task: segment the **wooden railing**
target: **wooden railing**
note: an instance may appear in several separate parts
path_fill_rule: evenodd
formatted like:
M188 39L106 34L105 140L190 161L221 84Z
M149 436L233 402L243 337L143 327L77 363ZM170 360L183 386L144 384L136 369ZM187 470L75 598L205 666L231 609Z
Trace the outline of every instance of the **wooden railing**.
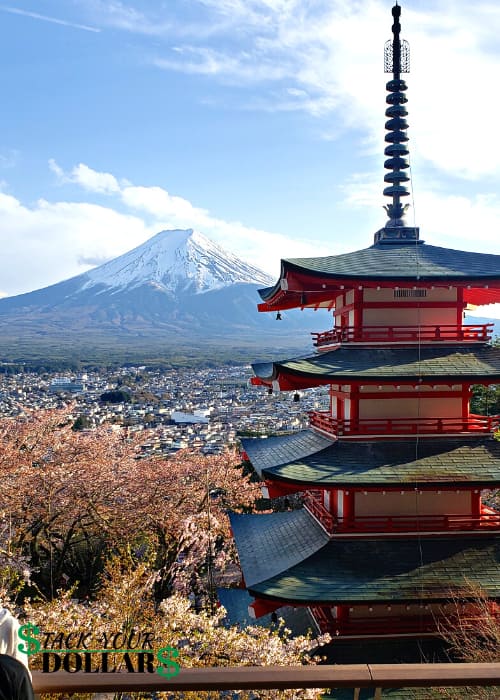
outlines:
M342 343L400 343L411 344L435 342L486 342L491 339L494 326L493 322L487 324L465 325L464 326L450 325L397 326L364 326L360 327L348 326L337 328L324 332L312 332L314 346L319 348Z
M415 614L410 616L398 615L382 617L362 617L343 620L331 618L324 614L318 614L319 610L313 608L312 613L322 633L328 633L334 636L379 635L384 636L411 635L432 634L438 636L442 633L442 623L450 624L450 618L438 615L434 616L427 611L422 611L421 615ZM466 629L471 631L478 628L480 621L477 616L468 618L460 617L460 625L462 630Z
M342 420L332 417L329 412L311 411L309 415L310 425L334 437L349 437L380 436L384 437L414 435L437 435L460 434L481 435L490 434L500 428L500 415L488 416L470 414L465 418L435 418L431 417L419 418L393 418Z
M398 516L358 516L354 519L337 518L334 523L334 532L357 532L368 533L379 532L383 533L406 532L444 531L485 530L495 530L500 528L500 513L481 517L477 517L455 514L444 515Z
M49 674L33 670L33 684L36 693L66 693L171 691L240 690L316 688L373 688L375 700L382 697L381 688L413 687L417 688L440 687L492 687L500 685L500 663L427 663L422 664L369 664L347 665L291 666L258 666L182 669L178 675L171 679L162 678L158 673L143 674L120 672L111 674L95 673L91 676L61 672Z
M322 633L328 633L334 636L379 635L383 636L412 635L431 634L438 635L439 621L428 613L420 615L404 616L394 616L382 618L367 617L343 620L321 616L313 609L313 614Z
M348 518L336 517L324 506L322 493L315 491L307 491L304 497L304 505L311 514L320 522L329 534L364 533L377 533L386 534L410 532L484 531L500 530L500 513L485 506L480 516L473 516L461 514L425 515L391 515L355 516Z
M307 492L304 496L304 504L307 509L323 526L328 533L332 534L335 528L335 517L327 510L322 501L322 496L321 492L316 493L314 492Z

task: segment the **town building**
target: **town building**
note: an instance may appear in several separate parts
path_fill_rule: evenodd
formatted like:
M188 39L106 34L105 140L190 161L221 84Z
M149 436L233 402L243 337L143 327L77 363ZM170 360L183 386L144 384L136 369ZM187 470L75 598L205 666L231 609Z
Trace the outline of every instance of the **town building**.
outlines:
M81 378L76 379L69 377L59 376L54 378L51 382L49 389L50 393L79 393L83 392L85 388L83 379Z
M314 335L315 355L254 365L253 383L274 392L297 392L310 387L328 387L329 410L310 412L310 428L288 436L243 440L244 455L263 479L265 493L272 498L301 492L305 501L302 509L258 515L231 515L231 523L246 587L253 598L252 611L255 618L289 605L308 607L320 631L331 633L335 639L380 639L436 636L442 619L453 613L458 599L460 615L474 620L477 591L484 593L493 611L500 596L500 513L485 502L489 491L500 486L500 443L493 437L500 425L500 416L474 415L470 408L472 386L500 384L500 348L491 345L491 325L465 325L463 315L468 306L500 302L500 255L475 253L433 246L421 240L419 228L406 221L409 173L405 72L409 72L407 43L400 39L400 6L393 7L393 38L385 46L385 67L393 75L387 84L385 186L388 220L375 234L373 245L362 250L328 257L282 260L280 278L274 287L261 290L260 311L278 314L290 308L333 310L334 328Z

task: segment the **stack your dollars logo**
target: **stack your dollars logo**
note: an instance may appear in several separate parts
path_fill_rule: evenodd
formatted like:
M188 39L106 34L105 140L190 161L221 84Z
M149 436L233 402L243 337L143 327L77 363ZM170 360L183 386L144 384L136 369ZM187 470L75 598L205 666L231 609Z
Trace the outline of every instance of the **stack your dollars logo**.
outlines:
M178 676L181 666L177 661L179 653L175 647L167 646L159 649L155 652L153 648L153 633L144 631L104 633L94 638L91 633L81 632L40 632L39 626L29 623L19 627L18 636L24 642L18 644L19 651L29 656L42 653L42 672L49 673L61 670L72 673L78 672L91 673L112 673L122 669L129 672L156 673L168 679ZM110 654L123 654L119 666L108 663Z

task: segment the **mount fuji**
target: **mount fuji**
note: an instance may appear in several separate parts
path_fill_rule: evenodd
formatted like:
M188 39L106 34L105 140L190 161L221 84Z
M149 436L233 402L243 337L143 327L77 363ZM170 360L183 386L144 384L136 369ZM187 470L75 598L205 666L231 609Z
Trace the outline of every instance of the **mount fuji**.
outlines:
M138 247L86 273L88 281L83 284L80 292L87 290L116 293L148 285L168 294L179 295L204 293L232 285L242 283L268 285L272 283L269 277L259 270L243 262L214 243L199 232L188 230L162 231Z
M313 315L294 311L283 314L283 322L275 323L275 315L257 312L258 289L272 284L273 280L262 271L244 262L198 232L190 230L162 231L138 247L85 273L42 289L0 300L0 355L22 357L30 347L52 354L69 347L80 356L93 347L121 349L126 355L147 348L150 354L182 347L203 352L209 347L212 357L218 346L247 348L251 357L251 348L274 347L308 349L308 331L326 330L332 323L324 311Z

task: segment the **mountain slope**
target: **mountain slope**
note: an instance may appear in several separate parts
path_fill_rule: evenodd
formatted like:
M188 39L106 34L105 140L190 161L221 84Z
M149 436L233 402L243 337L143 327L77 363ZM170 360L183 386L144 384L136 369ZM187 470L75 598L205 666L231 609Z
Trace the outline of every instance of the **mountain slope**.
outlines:
M133 289L148 283L162 291L176 293L203 293L238 283L258 284L265 286L273 281L261 271L245 263L232 254L227 252L198 232L189 229L185 230L162 231L142 245L87 273L88 281L82 286L82 291L101 285L116 291Z
M21 340L42 338L46 341L64 338L65 342L101 341L126 343L136 338L161 340L166 345L191 345L203 349L204 344L230 343L258 347L262 344L304 348L308 346L308 331L326 329L332 322L325 312L317 314L302 314L296 311L283 314L283 321L276 324L274 315L258 313L256 306L259 300L257 289L272 284L272 280L264 273L240 260L197 232L176 230L161 232L136 248L86 273L39 290L0 300L0 333L11 343ZM0 350L6 346L0 343Z

